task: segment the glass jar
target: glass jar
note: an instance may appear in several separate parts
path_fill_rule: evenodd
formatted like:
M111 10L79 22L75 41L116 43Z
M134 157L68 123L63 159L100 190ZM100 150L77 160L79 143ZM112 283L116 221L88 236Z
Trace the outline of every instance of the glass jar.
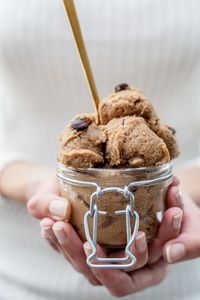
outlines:
M129 168L119 169L100 168L80 169L74 169L58 163L57 168L57 174L61 184L62 196L66 198L71 204L72 208L71 223L83 241L90 238L93 232L93 238L101 245L105 247L120 248L125 247L130 239L131 232L138 230L136 227L136 215L139 215L139 230L145 231L148 242L155 237L165 209L165 198L167 190L172 181L172 162L166 164L158 167Z

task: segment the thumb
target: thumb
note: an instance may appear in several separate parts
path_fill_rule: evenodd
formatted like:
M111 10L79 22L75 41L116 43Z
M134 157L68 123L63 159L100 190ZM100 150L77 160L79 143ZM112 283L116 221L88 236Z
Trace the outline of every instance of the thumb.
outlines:
M195 258L200 257L200 239L194 232L193 236L191 233L184 233L182 234L181 234L176 238L166 243L163 248L163 255L165 260L169 263L173 263L175 262L187 260Z
M27 205L27 209L30 214L34 217L40 219L45 218L43 217L48 217L55 220L68 220L71 214L71 206L68 200L59 196L55 194L50 194L40 193L35 195L28 201Z

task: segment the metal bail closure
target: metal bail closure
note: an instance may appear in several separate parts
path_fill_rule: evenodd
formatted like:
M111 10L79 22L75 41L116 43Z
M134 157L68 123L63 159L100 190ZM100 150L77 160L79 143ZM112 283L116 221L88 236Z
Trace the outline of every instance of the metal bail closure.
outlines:
M86 261L89 267L94 268L104 269L113 268L124 269L132 267L136 264L137 260L132 252L131 247L136 237L139 227L139 217L138 213L134 209L134 195L129 190L127 186L123 188L112 187L104 188L102 189L98 186L96 191L91 195L90 202L90 210L85 213L84 218L84 226L86 238L90 245L92 249L92 253L88 256ZM97 252L97 232L98 218L99 214L101 215L105 215L108 213L105 211L99 211L96 202L97 198L98 199L104 194L109 192L115 192L119 193L123 195L127 203L125 210L115 211L115 214L118 215L125 214L126 223L127 243L125 250L125 257L121 258L106 258L98 257ZM93 218L93 235L91 239L89 228L89 218ZM134 228L131 234L131 217L134 218L135 222Z

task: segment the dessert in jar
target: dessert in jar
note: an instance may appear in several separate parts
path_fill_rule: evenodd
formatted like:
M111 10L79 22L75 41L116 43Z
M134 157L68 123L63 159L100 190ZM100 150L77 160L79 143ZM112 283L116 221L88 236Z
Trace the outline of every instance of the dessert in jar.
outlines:
M116 248L126 247L128 237L134 231L136 219L139 220L139 230L145 231L148 242L155 237L165 209L165 198L167 190L172 181L172 160L179 155L179 151L175 135L175 130L171 127L161 123L150 101L142 95L140 91L126 84L119 84L111 95L101 101L99 107L100 123L97 124L95 114L81 114L75 117L64 129L60 136L60 145L58 157L57 173L61 184L63 196L71 203L72 209L71 222L82 240L86 240L88 233L102 246ZM130 223L130 230L126 225ZM94 237L94 226L96 231ZM90 214L86 215L89 210Z

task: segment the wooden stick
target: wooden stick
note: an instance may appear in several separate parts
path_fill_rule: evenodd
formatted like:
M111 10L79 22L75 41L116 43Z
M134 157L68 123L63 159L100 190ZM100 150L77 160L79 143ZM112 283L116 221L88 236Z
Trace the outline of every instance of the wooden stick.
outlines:
M87 53L80 26L75 6L73 0L63 0L66 11L75 41L82 65L85 74L89 87L92 97L96 112L97 116L97 123L99 123L99 115L98 110L99 102L99 98L97 90L92 71Z

